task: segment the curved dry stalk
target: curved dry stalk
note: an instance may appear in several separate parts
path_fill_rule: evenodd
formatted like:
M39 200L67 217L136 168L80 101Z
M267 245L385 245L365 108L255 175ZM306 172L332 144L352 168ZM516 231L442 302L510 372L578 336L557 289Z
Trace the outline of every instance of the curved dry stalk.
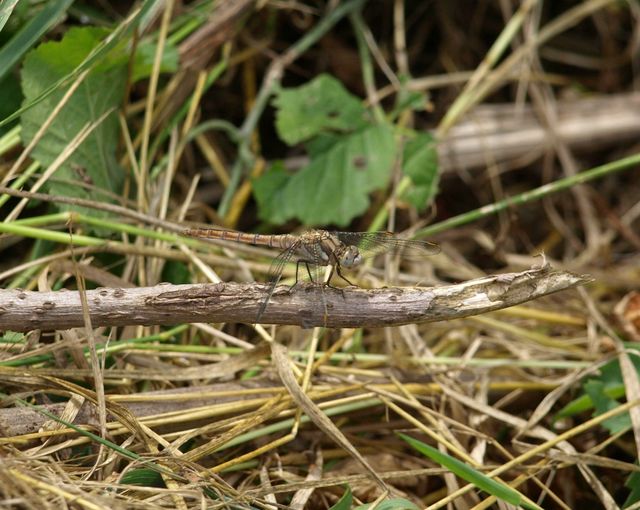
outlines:
M508 307L589 282L592 277L554 270L546 266L520 272L484 277L453 285L428 288L412 287L408 288L394 287L371 290L355 288L337 289L312 285L299 285L292 290L285 286L277 287L262 317L263 323L297 325L305 328L317 326L334 327L381 327L455 319ZM100 288L86 292L92 326L163 325L190 322L238 322L253 323L265 296L267 286L259 284L220 283L212 284L159 285L141 288ZM17 290L0 290L0 329L24 332L36 329L55 330L84 326L80 294L76 291L37 292Z

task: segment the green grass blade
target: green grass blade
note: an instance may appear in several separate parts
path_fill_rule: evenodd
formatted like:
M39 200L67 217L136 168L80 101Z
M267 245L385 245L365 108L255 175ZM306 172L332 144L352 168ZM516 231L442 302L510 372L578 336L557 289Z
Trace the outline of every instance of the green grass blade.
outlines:
M45 7L32 19L22 27L18 33L6 44L0 50L0 80L5 76L22 57L51 27L55 26L62 15L68 8L71 4L73 0L59 0L46 3ZM2 19L5 9L10 8L3 6L0 15L0 23L2 23ZM2 27L0 24L0 31Z
M544 185L532 190L519 194L459 215L429 226L416 232L415 237L419 238L428 237L447 230L464 225L485 217L496 214L511 207L518 206L534 201L539 200L552 194L608 175L640 165L640 154L633 155L614 161Z
M525 501L520 493L504 484L496 481L458 460L422 442L404 434L400 433L398 435L415 449L427 457L449 470L454 474L487 493L497 498L513 505L520 506L524 508L541 508Z
M18 2L18 0L7 0L0 4L0 32L1 32Z
M381 502L375 506L375 510L419 510L419 507L412 502L406 499L402 498L391 498ZM354 510L366 510L373 509L373 503L369 503L364 505L359 506Z

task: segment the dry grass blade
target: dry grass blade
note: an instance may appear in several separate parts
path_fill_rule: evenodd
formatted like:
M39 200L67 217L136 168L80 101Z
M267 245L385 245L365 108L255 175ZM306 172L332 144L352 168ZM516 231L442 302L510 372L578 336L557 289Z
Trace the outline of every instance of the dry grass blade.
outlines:
M318 450L313 461L310 466L309 472L305 480L307 482L319 481L322 479L323 469L323 459L321 450ZM298 490L294 495L289 506L294 510L303 510L308 502L314 490L312 487Z
M302 390L296 379L291 368L291 362L287 354L286 348L278 344L274 343L272 346L272 358L276 369L284 385L293 399L307 415L311 420L315 424L329 437L356 459L365 468L384 491L389 490L386 484L374 469L343 434L333 423Z

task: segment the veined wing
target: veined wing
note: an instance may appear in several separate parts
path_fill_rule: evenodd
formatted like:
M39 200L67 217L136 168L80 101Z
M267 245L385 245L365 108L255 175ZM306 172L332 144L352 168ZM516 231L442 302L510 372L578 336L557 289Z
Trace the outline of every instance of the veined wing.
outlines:
M398 238L394 233L386 231L380 231L378 232L332 232L340 241L347 245L356 246L363 257L369 257L390 251L398 252L407 250L412 257L428 256L438 254L441 250L438 245L427 241Z
M281 278L285 265L293 259L296 254L299 242L297 242L282 252L272 261L268 275L269 277L267 295L265 299L261 305L256 318L256 323L259 323L260 319L265 311L277 285Z

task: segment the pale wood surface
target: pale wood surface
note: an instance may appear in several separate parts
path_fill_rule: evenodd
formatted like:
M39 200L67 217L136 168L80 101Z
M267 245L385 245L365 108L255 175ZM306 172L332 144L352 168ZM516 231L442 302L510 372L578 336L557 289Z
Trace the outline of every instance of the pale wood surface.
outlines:
M478 314L515 305L588 282L589 277L543 267L516 273L508 273L471 280L460 284L427 288L415 287L396 287L368 290L351 287L340 290L308 284L298 286L291 291L285 286L277 287L260 322L268 324L288 324L306 327L320 326L333 327L378 327L447 320ZM261 284L220 283L180 285L163 284L144 288L103 288L86 291L92 326L159 325L194 322L232 323L236 322L253 323L268 287ZM0 330L26 331L67 329L84 326L80 296L77 291L37 292L18 290L0 290Z
M552 139L556 136L574 150L590 151L599 150L624 142L635 141L640 134L640 93L629 93L559 101L553 105L558 120L551 129L545 125L544 116L529 105L497 104L486 104L476 107L448 132L446 138L437 142L440 170L444 172L457 169L485 167L490 164L500 164L522 166L522 161L533 161L555 147Z

